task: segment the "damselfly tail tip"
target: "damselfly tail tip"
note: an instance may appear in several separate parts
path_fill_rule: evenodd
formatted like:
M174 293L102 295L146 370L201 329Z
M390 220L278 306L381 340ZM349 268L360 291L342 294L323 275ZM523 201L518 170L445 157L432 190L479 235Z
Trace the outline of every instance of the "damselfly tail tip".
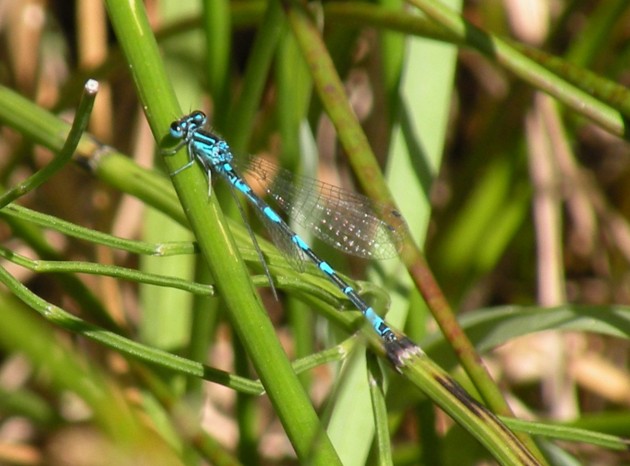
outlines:
M398 372L402 372L401 369L411 358L416 357L423 354L421 348L408 338L404 337L400 338L397 337L385 342L385 346L387 358Z

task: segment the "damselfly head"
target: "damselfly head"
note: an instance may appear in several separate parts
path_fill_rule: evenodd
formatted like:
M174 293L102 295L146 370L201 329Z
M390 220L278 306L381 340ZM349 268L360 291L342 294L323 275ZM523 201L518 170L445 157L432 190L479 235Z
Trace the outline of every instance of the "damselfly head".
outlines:
M205 114L201 111L195 111L190 114L183 117L171 123L170 128L170 135L177 139L188 139L196 130L205 125L207 118Z

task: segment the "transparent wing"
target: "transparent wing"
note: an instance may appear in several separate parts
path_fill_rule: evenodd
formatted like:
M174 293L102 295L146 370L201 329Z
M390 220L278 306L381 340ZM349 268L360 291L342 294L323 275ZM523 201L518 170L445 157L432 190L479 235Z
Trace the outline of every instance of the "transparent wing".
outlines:
M292 238L278 228L277 224L272 221L259 209L254 209L258 217L261 219L273 242L283 255L289 264L296 270L300 272L304 272L306 258L301 250L292 240Z
M246 180L254 187L258 186L270 195L281 209L304 228L311 231L321 240L346 253L369 259L385 259L395 257L402 247L404 229L404 221L399 212L372 201L366 197L314 179L295 175L262 158L251 158L237 163Z
M261 249L255 235L246 219L245 213L240 203L240 201L236 193L237 189L231 184L227 178L226 179L231 194L236 204L244 224L252 241L252 243L257 254L260 262L266 275L272 292L277 301L278 299L278 294L271 274ZM212 171L208 170L208 178L210 181ZM266 223L268 227L271 222L267 219Z

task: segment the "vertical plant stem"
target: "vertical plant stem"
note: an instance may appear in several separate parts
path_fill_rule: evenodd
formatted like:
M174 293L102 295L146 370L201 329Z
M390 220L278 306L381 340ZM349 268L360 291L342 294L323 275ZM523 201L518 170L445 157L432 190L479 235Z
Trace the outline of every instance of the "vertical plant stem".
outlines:
M304 8L296 2L290 1L288 13L290 23L313 74L315 84L325 108L336 126L341 141L348 155L362 186L371 197L393 207L393 200L366 138L349 104L339 77L336 72L319 34ZM484 395L484 399L501 398L500 394L484 369L480 359L470 342L459 327L450 307L433 276L423 256L411 239L411 235L407 235L405 249L401 255L415 282L438 321L443 332L453 344L467 372Z
M271 64L273 56L284 28L284 18L278 0L273 0L267 3L267 8L255 40L246 68L242 92L234 106L229 112L228 131L231 146L236 154L240 154L246 150L246 144L250 135L255 114L258 107Z
M225 304L226 311L253 364L286 431L301 461L311 460L318 464L338 464L336 452L325 435L313 408L275 335L274 329L251 282L248 272L230 233L215 197L207 198L207 181L196 165L175 176L173 181L191 226L198 239L200 249L216 282L216 286ZM154 37L150 28L142 2L109 0L106 4L115 31L128 62L146 114L155 138L165 146L171 141L164 140L171 121L181 115L177 100L165 74ZM179 150L177 154L166 158L168 169L173 172L188 162L186 150Z

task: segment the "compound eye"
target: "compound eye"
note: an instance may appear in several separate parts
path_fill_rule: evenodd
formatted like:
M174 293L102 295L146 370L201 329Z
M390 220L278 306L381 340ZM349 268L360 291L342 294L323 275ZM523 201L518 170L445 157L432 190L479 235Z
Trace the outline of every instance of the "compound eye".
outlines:
M196 111L191 115L192 119L196 125L201 125L205 124L206 120L206 116L203 112L199 111Z
M181 126L179 122L175 121L177 122L173 122L170 126L170 133L172 137L178 138L182 136L183 135L183 131Z

